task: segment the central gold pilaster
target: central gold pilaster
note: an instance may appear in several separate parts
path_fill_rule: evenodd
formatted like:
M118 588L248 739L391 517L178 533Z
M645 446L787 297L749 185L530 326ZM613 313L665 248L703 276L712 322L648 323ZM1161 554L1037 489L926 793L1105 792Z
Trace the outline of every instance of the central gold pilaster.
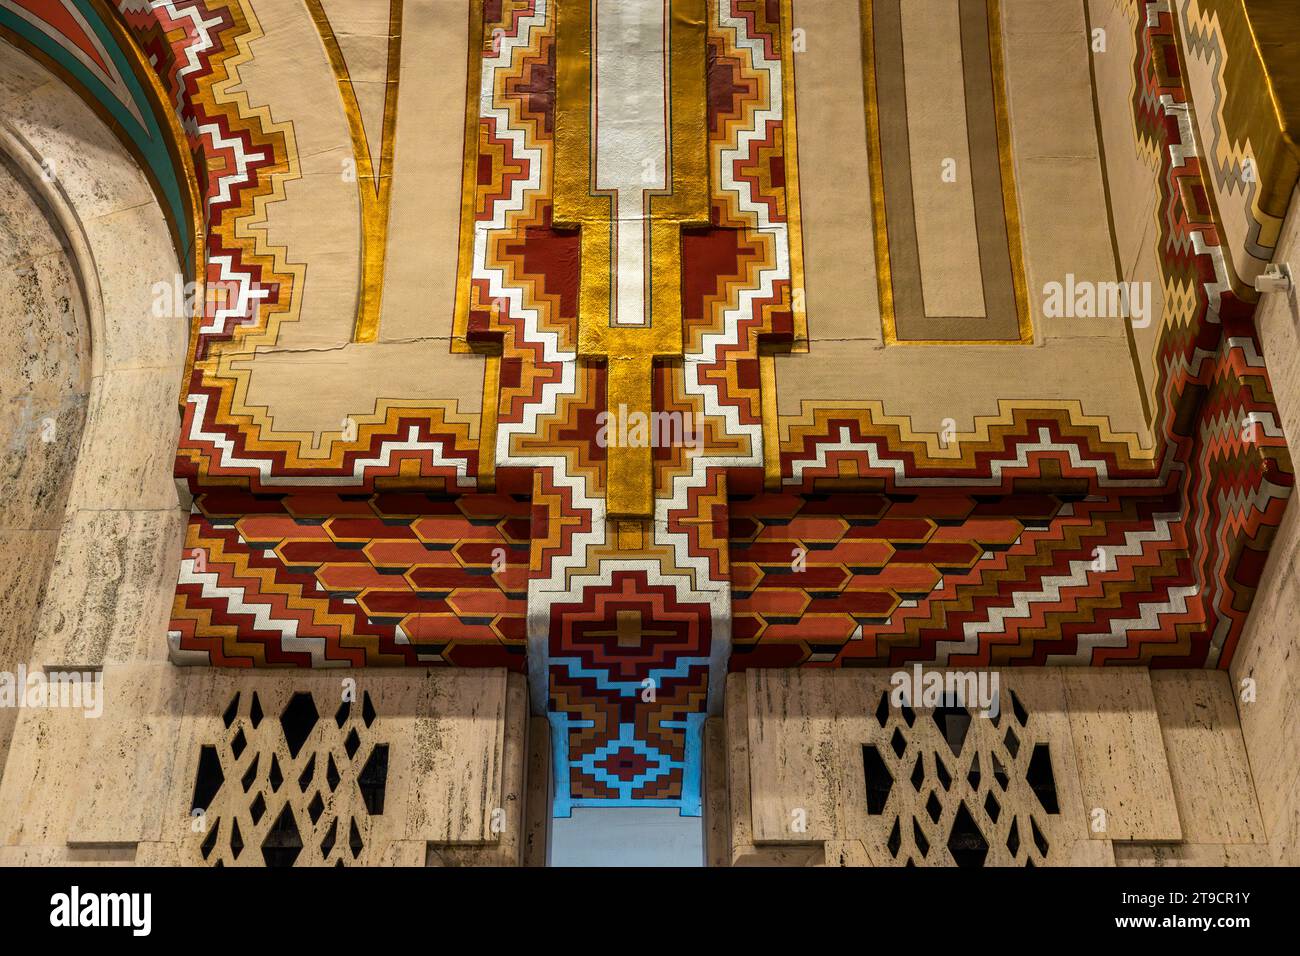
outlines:
M582 253L578 351L581 359L607 362L607 407L611 415L652 414L652 371L655 360L682 358L681 228L709 225L706 78L706 0L670 0L665 61L669 109L667 189L649 194L650 248L645 267L649 273L649 322L643 326L615 326L611 303L615 286L613 232L616 210L613 194L596 190L592 95L595 41L592 28L593 0L565 0L557 4L556 132L553 221L558 228L580 228ZM607 509L612 516L647 517L653 513L652 448L611 444L607 449Z

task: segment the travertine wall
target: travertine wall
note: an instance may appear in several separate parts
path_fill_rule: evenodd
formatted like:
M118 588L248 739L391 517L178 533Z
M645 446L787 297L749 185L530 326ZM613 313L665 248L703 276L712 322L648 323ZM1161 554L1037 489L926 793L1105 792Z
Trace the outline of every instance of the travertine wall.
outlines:
M90 720L74 709L25 710L0 791L0 865L35 865L65 862L155 865L516 865L524 861L524 782L529 723L525 679L500 670L226 671L134 662L104 667L104 716Z
M25 659L30 650L41 596L52 565L87 406L89 337L83 303L71 258L36 194L0 151L0 486L0 663ZM16 710L0 708L0 769L4 764Z
M1260 806L1274 861L1280 864L1300 865L1300 635L1295 624L1300 618L1300 579L1297 564L1300 554L1300 508L1293 499L1274 541L1248 625L1234 656L1231 671L1247 749L1258 786ZM1294 289L1289 293L1263 296L1256 318L1283 428L1293 459L1300 457L1300 297ZM1274 260L1288 263L1300 277L1300 194L1293 198Z
M1018 668L999 671L1001 707L995 719L925 708L898 708L888 700L892 670L753 670L729 676L725 716L706 730L710 863L786 865L992 865L1260 864L1269 862L1269 850L1227 674L1209 671L1148 672L1142 669Z

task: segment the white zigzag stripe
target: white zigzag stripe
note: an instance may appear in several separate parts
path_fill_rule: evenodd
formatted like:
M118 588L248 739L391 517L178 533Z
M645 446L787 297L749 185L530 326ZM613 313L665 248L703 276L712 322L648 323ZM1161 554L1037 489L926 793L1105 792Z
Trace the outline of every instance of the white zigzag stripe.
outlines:
M753 143L766 138L770 124L782 123L784 86L781 60L767 57L762 39L749 36L746 20L734 14L733 0L718 0L716 25L733 33L737 49L747 54L752 68L768 72L768 102L755 112L753 125L738 132L735 144L722 150L722 188L734 192L739 209L755 215L759 230L769 234L776 253L776 266L761 271L757 285L741 291L737 308L724 310L722 330L702 335L699 354L689 356L684 365L685 392L699 396L705 414L723 418L727 436L747 435L749 442L749 455L699 455L693 459L691 473L675 478L671 497L656 501L656 543L672 545L678 566L692 569L697 580L708 582L711 577L708 556L691 557L687 533L668 531L669 513L686 505L690 491L704 486L712 469L763 466L763 436L761 423L742 424L737 407L722 400L719 386L700 380L700 369L717 361L720 350L739 344L741 324L752 322L757 302L773 297L776 283L790 278L789 238L786 223L772 223L767 205L755 199L751 184L734 176L735 165L749 158ZM718 581L720 587L729 588L729 580Z
M1030 617L1035 603L1059 604L1063 590L1087 586L1090 575L1117 569L1120 557L1139 557L1148 543L1170 542L1173 528L1180 517L1176 512L1153 515L1154 525L1151 529L1127 532L1123 544L1104 549L1105 568L1094 570L1092 558L1072 560L1066 573L1044 577L1038 590L1031 592L1016 592L1012 606L990 609L987 620L963 624L963 640L938 643L935 656L945 663L951 655L975 653L979 648L981 635L999 633L1005 630L1009 622ZM1077 653L1051 656L1047 664L1088 663L1093 648L1125 645L1129 628L1151 628L1157 626L1159 615L1171 612L1185 613L1187 599L1197 593L1197 587L1170 589L1170 601L1140 605L1138 617L1112 621L1108 631L1079 635Z

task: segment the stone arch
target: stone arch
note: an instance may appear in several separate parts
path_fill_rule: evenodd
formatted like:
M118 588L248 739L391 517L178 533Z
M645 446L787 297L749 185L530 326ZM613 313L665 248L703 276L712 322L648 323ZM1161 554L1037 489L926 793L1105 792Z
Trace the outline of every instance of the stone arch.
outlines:
M13 158L17 145L7 127L0 126L0 246L0 432L0 480L5 490L0 499L0 643L0 666L9 671L28 654L41 600L53 561L87 408L90 376L88 317L72 249L50 221L52 213ZM6 751L17 710L7 707L0 714L0 768Z
M14 242L32 247L5 250L7 279L27 294L0 302L0 326L22 333L10 338L0 365L33 370L7 398L4 520L8 603L19 607L0 639L0 669L83 668L164 659L166 622L186 509L171 478L178 425L176 399L183 372L188 330L184 320L152 316L153 288L183 274L166 221L146 175L107 125L60 79L7 43L0 43L0 188ZM5 781L27 787L50 755L33 752L6 761ZM0 754L10 759L10 739L25 722L47 716L8 708L0 717Z

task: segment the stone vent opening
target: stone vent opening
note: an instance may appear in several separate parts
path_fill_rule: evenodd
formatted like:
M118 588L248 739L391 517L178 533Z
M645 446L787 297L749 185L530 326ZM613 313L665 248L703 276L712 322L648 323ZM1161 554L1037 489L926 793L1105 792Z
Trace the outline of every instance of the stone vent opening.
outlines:
M319 693L295 691L276 701L268 693L235 692L215 723L215 739L199 742L191 801L194 834L184 851L190 862L215 866L265 866L269 867L365 865L369 858L373 819L384 814L391 754L389 742L381 738L383 723L368 692L358 704L348 699L336 707Z
M870 739L862 745L865 813L878 842L872 856L896 865L977 867L994 865L1041 866L1049 863L1062 826L1050 742L1040 736L1043 729L1019 696L1004 690L997 721L956 706L893 708L885 691L867 726Z

